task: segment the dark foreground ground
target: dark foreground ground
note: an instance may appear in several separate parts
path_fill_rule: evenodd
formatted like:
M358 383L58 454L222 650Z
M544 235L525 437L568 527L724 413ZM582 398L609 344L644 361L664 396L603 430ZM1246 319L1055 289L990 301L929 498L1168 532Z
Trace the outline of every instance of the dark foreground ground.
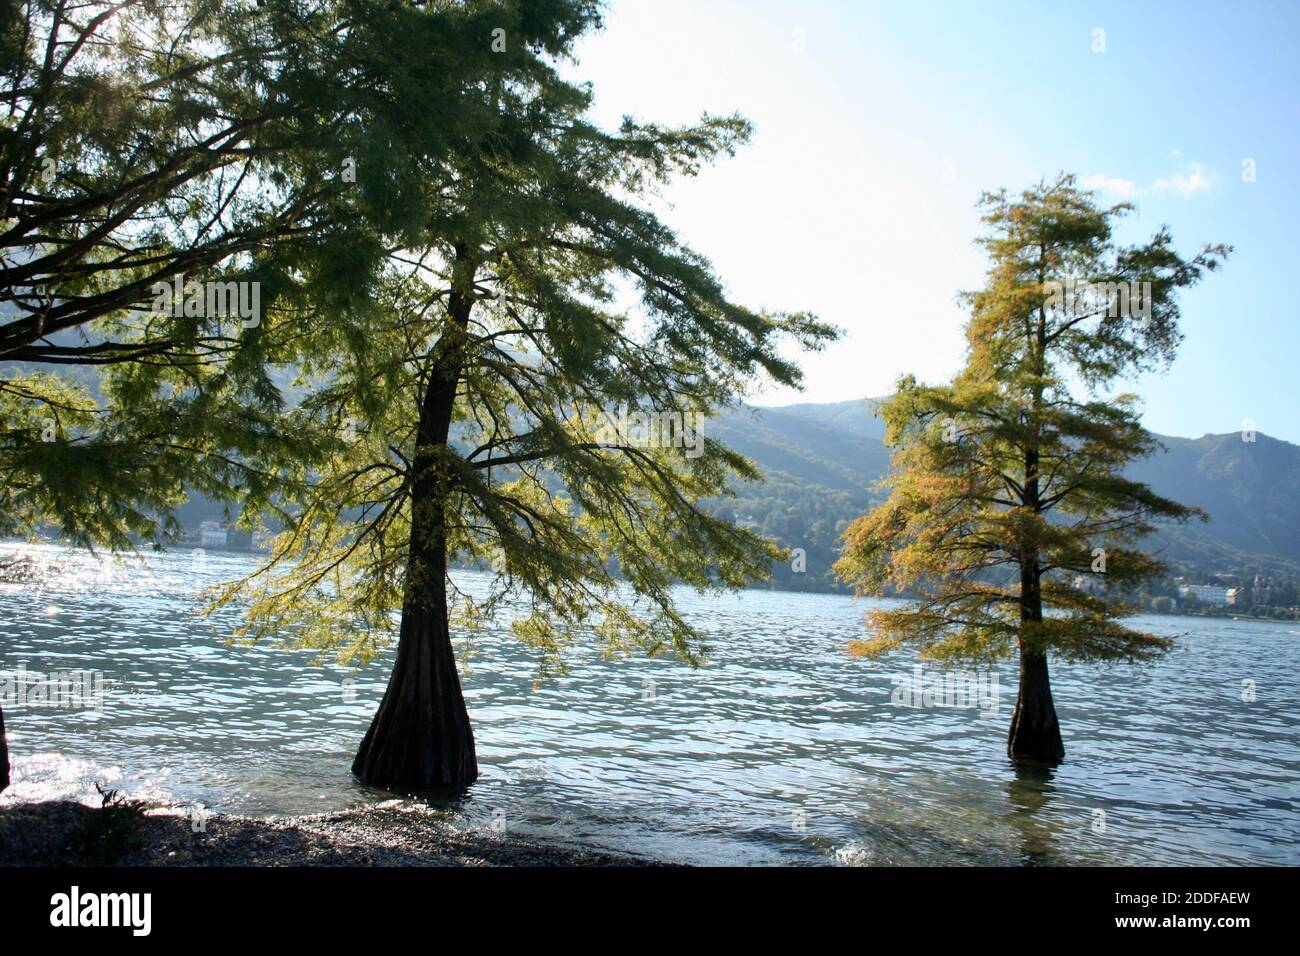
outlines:
M126 802L95 809L70 801L0 805L0 866L126 865L131 866L655 866L653 861L535 843L505 834L457 829L435 814L416 808L372 807L336 813L267 820L212 814L197 821L174 811Z

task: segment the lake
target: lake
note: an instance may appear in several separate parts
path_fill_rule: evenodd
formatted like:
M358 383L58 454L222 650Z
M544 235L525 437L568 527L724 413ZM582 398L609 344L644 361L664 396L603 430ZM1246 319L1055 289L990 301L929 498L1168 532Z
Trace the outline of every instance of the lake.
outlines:
M1298 864L1300 854L1300 624L1158 616L1140 619L1151 632L1181 636L1176 649L1155 666L1054 665L1053 681L1068 757L1054 773L1018 774L1004 756L1004 741L1015 698L1016 669L1011 664L966 679L931 665L917 678L912 657L863 662L844 653L871 602L841 596L762 591L703 597L684 589L679 604L708 635L709 661L697 671L672 660L573 658L571 673L534 688L536 662L502 629L476 639L463 683L478 742L481 779L463 799L436 805L456 823L649 857L704 864L1175 864ZM16 781L0 801L94 797L95 782L161 802L253 815L319 812L393 799L352 779L348 766L384 689L391 655L355 671L299 651L226 644L233 618L197 619L198 589L253 568L251 555L179 552L115 561L61 548L3 544L0 553L56 558L62 566L39 583L0 585L0 673L92 670L104 681L94 709L5 704ZM456 572L460 588L483 591L486 575Z

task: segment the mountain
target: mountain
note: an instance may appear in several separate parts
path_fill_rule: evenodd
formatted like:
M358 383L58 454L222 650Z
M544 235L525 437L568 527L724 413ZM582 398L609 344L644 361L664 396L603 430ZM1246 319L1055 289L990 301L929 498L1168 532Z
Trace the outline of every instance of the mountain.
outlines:
M1300 562L1300 447L1262 434L1256 434L1253 441L1245 441L1239 432L1191 439L1161 436L1167 450L1135 463L1128 469L1131 477L1147 483L1164 496L1203 508L1210 516L1209 524L1194 522L1157 535L1169 546L1169 557L1206 562L1241 552L1256 556Z
M708 433L751 458L768 476L766 484L742 486L736 499L715 502L713 507L770 536L789 548L804 548L807 568L802 574L785 565L774 572L774 586L804 590L825 590L837 587L828 569L835 559L838 537L846 524L884 495L871 486L888 471L889 453L883 442L883 423L872 414L869 400L738 408L707 423ZM1237 433L1190 438L1158 436L1166 449L1131 465L1129 475L1152 486L1160 494L1206 510L1211 521L1164 527L1148 539L1149 546L1180 567L1206 572L1281 572L1294 576L1300 568L1300 447L1259 433L1249 442Z
M848 433L864 438L883 441L885 432L884 421L874 414L874 405L881 399L868 398L834 403L801 403L762 409L764 413L777 412L797 420L812 421L829 428Z
M836 489L862 495L889 467L889 453L881 441L883 434L872 434L866 403L845 403L834 405L799 405L763 408L741 407L709 422L706 433L759 463L770 478L777 474L813 486ZM861 404L861 416L853 406L837 416L834 409Z
M712 501L709 506L793 549L804 550L805 571L784 564L774 569L774 586L800 590L839 590L829 570L837 556L839 536L850 521L884 497L872 487L889 471L889 450L883 445L884 423L873 414L873 399L830 403L803 403L772 407L742 406L720 415L705 425L706 433L751 458L767 476L767 482L738 486L736 497ZM1240 433L1195 438L1160 437L1166 449L1132 465L1128 473L1169 498L1205 509L1211 521L1163 528L1149 539L1149 546L1179 568L1205 574L1232 572L1242 577L1274 573L1300 580L1300 447L1262 434L1247 442ZM196 497L178 509L182 525L193 527L203 520L228 520L222 505ZM58 369L96 391L98 370L90 366ZM276 370L277 383L292 392L293 370ZM0 363L0 375L32 368L21 363Z

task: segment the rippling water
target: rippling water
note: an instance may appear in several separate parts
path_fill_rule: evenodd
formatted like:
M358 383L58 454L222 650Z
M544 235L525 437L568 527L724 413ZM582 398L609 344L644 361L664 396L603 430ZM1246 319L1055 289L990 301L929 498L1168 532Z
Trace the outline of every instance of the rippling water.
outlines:
M865 663L844 654L868 603L839 596L756 591L706 599L684 590L680 604L709 633L710 662L698 671L668 660L577 658L570 674L534 690L535 662L504 632L477 640L464 688L476 730L482 777L465 798L442 806L465 826L503 825L511 832L642 855L696 863L997 864L1300 864L1300 625L1153 616L1141 623L1154 632L1184 636L1175 651L1155 667L1058 666L1054 684L1068 761L1050 776L1017 776L1002 753L1016 685L1012 666L997 671L999 695L974 707L899 707L890 698L913 659ZM60 549L0 544L0 556L26 553L65 564L41 583L0 585L0 673L88 669L102 672L107 685L100 710L5 706L16 780L0 801L92 796L95 781L160 801L259 815L315 812L387 800L392 795L362 787L349 776L350 761L385 686L388 656L355 672L297 651L225 644L233 618L195 619L197 588L249 570L247 555L184 552L116 562ZM487 578L469 572L457 575L463 589L481 590Z

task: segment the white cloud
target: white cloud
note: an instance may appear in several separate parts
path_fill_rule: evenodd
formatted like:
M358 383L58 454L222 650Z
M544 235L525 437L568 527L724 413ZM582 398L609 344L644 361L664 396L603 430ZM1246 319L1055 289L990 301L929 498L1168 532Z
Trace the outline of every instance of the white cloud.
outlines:
M1198 192L1210 190L1212 179L1206 175L1202 166L1198 163L1191 163L1187 173L1176 173L1170 177L1158 180L1152 186L1153 191L1162 193L1172 191L1176 192L1185 198L1189 198Z
M1097 174L1081 177L1080 184L1088 189L1109 193L1122 199L1131 199L1144 194L1176 194L1184 198L1190 198L1200 192L1209 191L1215 178L1206 172L1201 163L1191 162L1185 172L1177 172L1156 180L1148 187L1140 187L1131 180ZM1182 155L1176 149L1175 154Z
M1114 178L1097 174L1080 178L1080 184L1087 189L1097 191L1108 192L1123 198L1131 198L1137 194L1137 186L1133 181L1121 178Z

